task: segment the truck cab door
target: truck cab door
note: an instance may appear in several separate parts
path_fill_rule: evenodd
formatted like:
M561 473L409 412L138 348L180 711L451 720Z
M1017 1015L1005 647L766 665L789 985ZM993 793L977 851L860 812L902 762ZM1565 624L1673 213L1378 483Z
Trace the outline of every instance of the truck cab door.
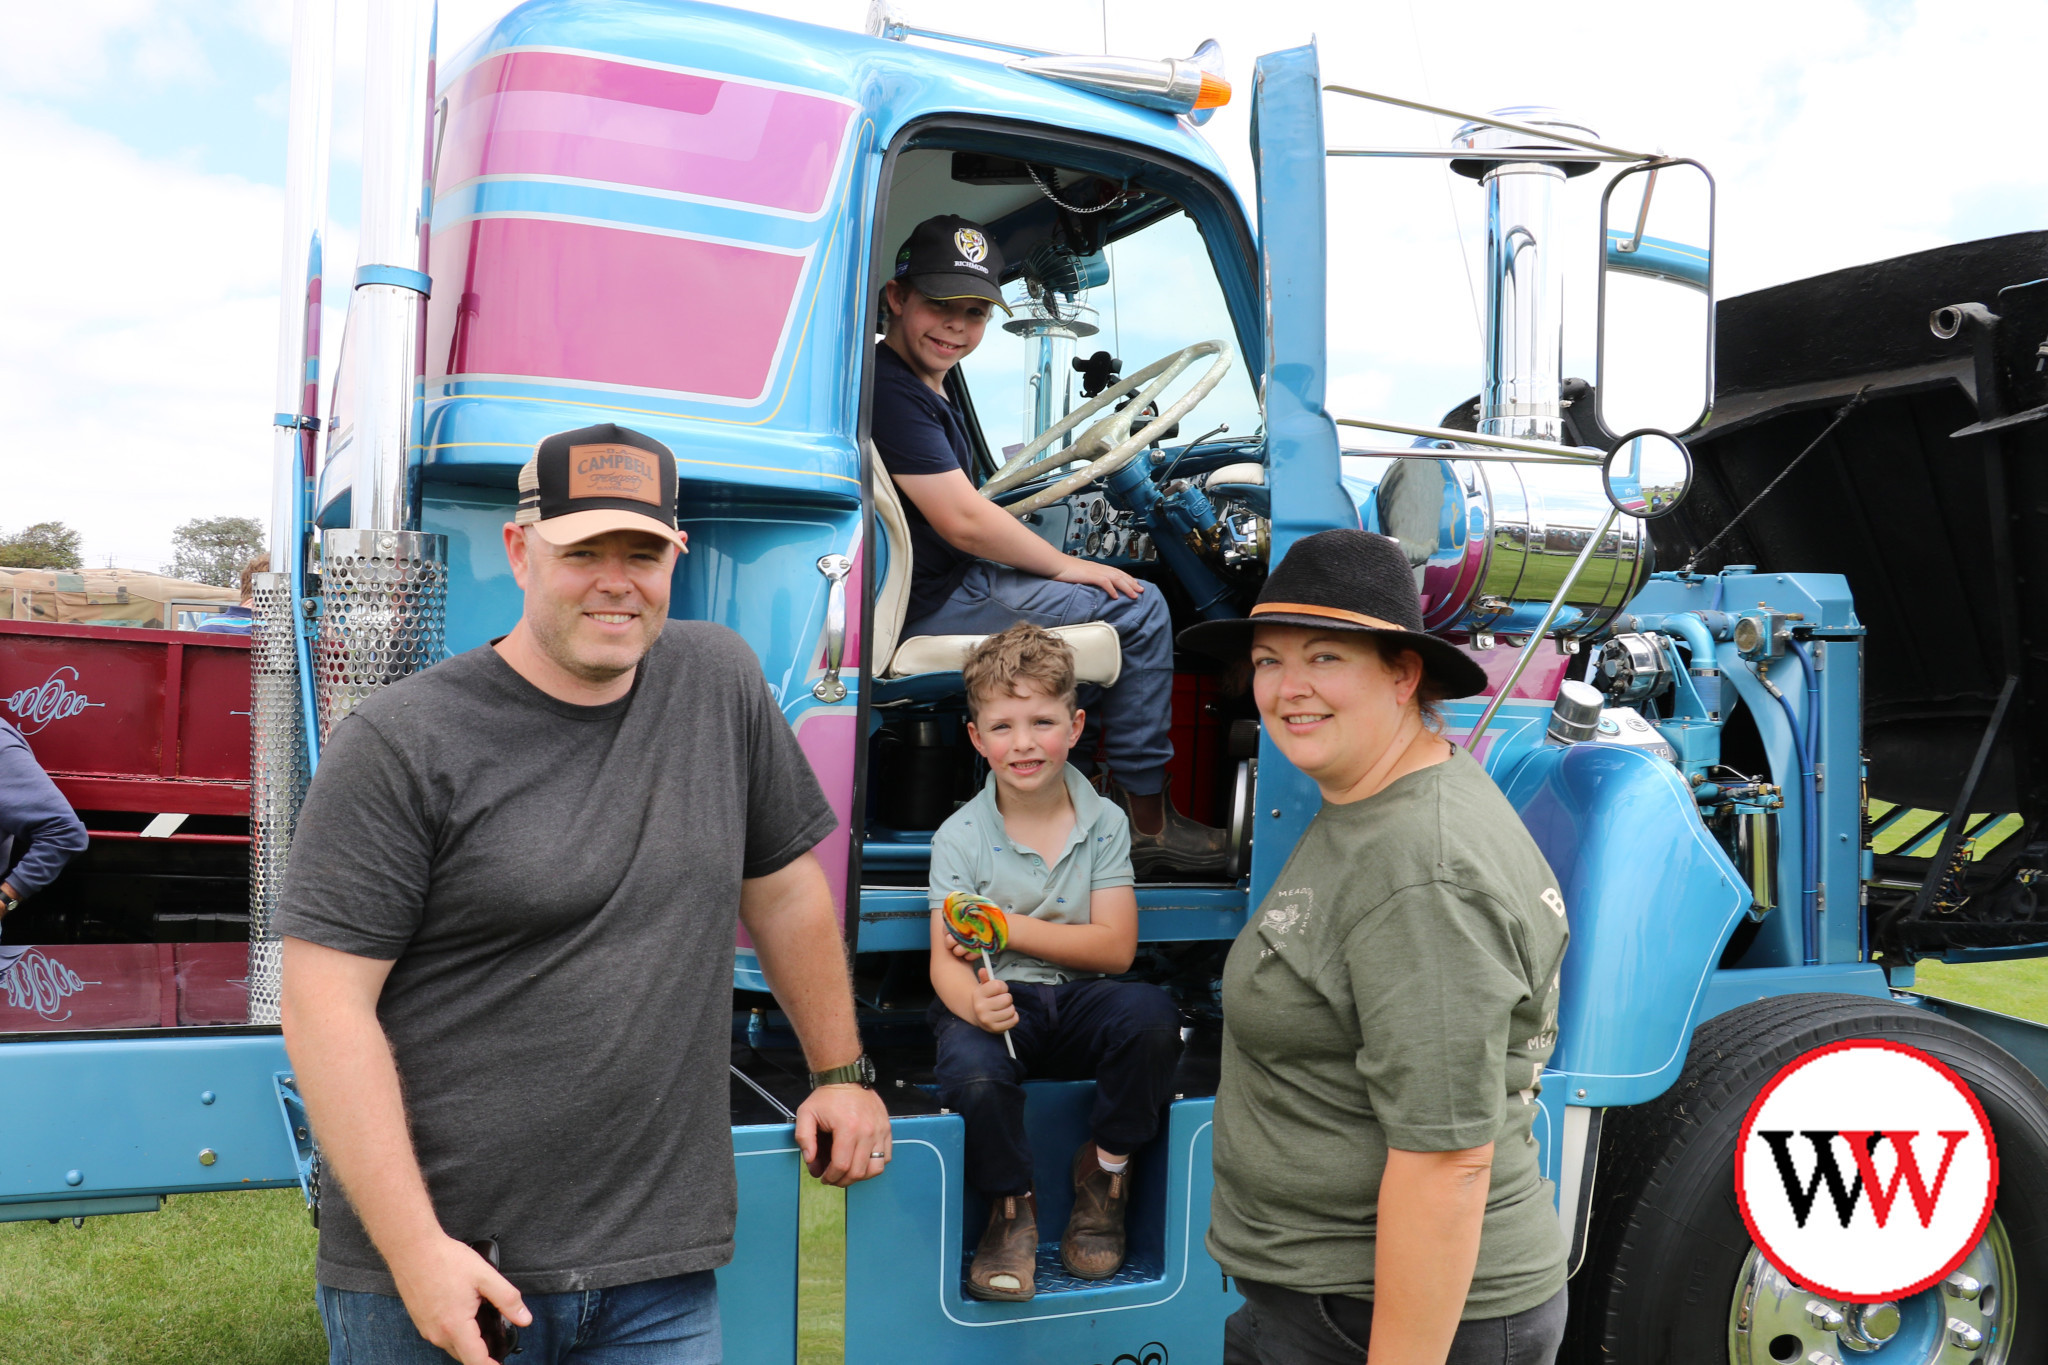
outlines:
M1272 563L1301 537L1357 521L1355 509L1340 480L1340 453L1334 421L1324 407L1327 365L1327 252L1325 156L1318 54L1314 43L1261 56L1255 67L1251 135L1255 167L1266 382L1262 393L1271 495ZM1315 785L1284 758L1262 730L1249 905L1256 910L1321 802Z

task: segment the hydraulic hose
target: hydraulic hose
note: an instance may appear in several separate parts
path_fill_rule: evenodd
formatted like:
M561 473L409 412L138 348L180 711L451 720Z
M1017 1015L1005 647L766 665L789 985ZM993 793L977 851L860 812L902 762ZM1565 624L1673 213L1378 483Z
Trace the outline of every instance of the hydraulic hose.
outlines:
M1785 713L1801 768L1801 833L1802 955L1804 965L1815 965L1819 962L1818 945L1819 936L1814 833L1817 827L1816 814L1817 796L1809 734L1791 700L1773 683L1761 668L1755 673L1766 690L1777 699Z
M1789 647L1798 658L1804 671L1806 683L1806 719L1803 760L1808 815L1803 824L1804 841L1806 848L1809 901L1813 904L1812 916L1816 945L1819 937L1818 906L1822 843L1818 805L1818 734L1821 714L1818 670L1806 645L1794 638L1789 640Z

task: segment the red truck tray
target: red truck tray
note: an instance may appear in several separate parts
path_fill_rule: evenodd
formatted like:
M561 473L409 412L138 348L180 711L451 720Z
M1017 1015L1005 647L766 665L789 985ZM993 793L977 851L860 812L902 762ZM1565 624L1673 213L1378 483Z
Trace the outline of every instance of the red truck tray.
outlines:
M249 811L250 711L249 640L232 634L0 620L0 714L19 728L40 762L75 809L243 816Z

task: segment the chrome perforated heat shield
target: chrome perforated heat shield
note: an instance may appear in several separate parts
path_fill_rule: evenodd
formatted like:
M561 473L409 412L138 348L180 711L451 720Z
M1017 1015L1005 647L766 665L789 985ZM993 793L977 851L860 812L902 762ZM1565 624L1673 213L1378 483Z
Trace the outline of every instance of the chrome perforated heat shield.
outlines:
M295 602L289 573L267 573L254 576L250 661L251 665L250 915L249 1022L276 1023L280 1020L280 942L272 922L281 893L296 818L309 777L294 629Z
M439 661L444 656L447 579L447 538L439 534L386 530L329 530L323 534L321 619L314 649L318 719L323 744L335 725L375 690Z

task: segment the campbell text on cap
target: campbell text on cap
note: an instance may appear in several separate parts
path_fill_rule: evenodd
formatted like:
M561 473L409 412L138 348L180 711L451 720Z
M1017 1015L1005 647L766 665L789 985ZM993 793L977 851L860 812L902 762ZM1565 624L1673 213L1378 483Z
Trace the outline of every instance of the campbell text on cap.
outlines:
M1000 281L1005 265L1001 252L981 225L963 217L944 214L923 221L912 232L898 252L893 276L932 300L979 298L1011 313L1001 294Z
M687 536L676 527L677 476L674 455L664 443L629 428L607 423L545 436L518 476L520 500L514 523L533 526L544 539L557 546L573 544L615 530L638 530L660 535L687 552Z

